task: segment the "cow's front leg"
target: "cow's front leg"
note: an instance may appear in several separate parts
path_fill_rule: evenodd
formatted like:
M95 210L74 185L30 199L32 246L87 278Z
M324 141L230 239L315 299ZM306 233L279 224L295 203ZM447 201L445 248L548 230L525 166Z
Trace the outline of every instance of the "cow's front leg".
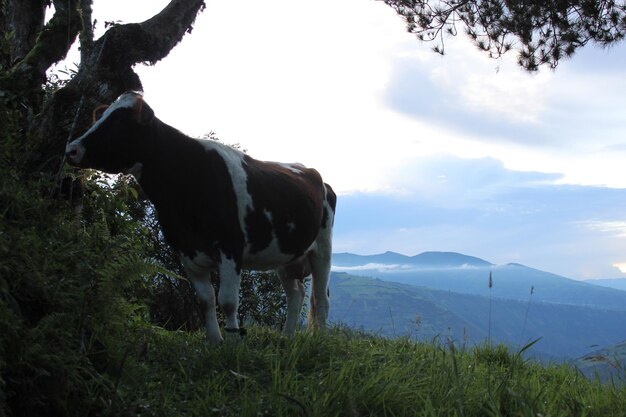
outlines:
M193 285L199 298L204 302L205 308L205 321L207 333L207 339L209 344L216 345L220 344L223 340L220 333L216 312L216 303L214 290L210 278L210 268L204 265L200 256L193 259L182 256L182 262L187 274Z
M200 299L205 303L205 321L208 343L214 345L218 345L223 341L219 328L216 312L216 306L214 290L210 280L200 280L194 279L192 282Z
M218 300L225 317L225 335L227 340L240 340L240 331L237 317L239 300L239 295L241 276L241 272L234 260L222 254L219 267L220 285L218 296Z

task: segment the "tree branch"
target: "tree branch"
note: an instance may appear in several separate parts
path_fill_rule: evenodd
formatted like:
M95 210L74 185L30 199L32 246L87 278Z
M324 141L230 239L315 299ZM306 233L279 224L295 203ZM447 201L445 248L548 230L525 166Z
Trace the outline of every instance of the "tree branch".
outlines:
M206 6L202 0L172 0L161 12L142 23L133 23L113 26L101 37L96 41L87 57L83 60L76 76L64 87L56 92L44 109L38 119L34 138L41 143L41 157L32 168L36 170L48 170L57 168L69 136L75 136L86 128L90 122L90 109L100 104L109 103L126 90L142 90L141 81L132 68L135 64L145 62L154 63L167 56L173 47L180 42L186 33L191 32L196 16ZM74 132L70 132L76 113L78 117Z

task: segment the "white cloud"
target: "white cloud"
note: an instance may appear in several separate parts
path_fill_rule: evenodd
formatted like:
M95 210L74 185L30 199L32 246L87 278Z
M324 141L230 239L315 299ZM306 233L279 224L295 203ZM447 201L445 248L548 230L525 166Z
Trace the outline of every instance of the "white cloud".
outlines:
M587 220L585 221L581 221L580 224L585 227L592 231L597 232L606 233L618 237L622 238L626 238L626 221L622 220L618 221L612 220L614 221Z
M374 271L382 273L410 272L413 271L431 271L454 270L470 270L485 269L488 267L465 264L458 266L424 266L424 267L408 264L393 264L371 263L366 263L368 264L353 266L341 266L333 265L331 270L339 272L353 272Z
M348 272L358 271L375 270L381 272L408 271L414 268L411 265L399 264L391 264L371 263L355 266L339 266L333 265L331 269L335 271Z
M474 46L465 38L461 36L448 42L446 57L442 59L428 61L429 65L425 66L423 59L406 57L402 60L396 61L396 65L407 67L412 72L420 74L425 73L437 88L439 94L450 109L464 109L480 118L503 118L512 123L538 123L541 115L545 109L547 98L544 93L545 87L555 75L549 72L530 74L521 70L516 63L513 54L506 55L498 60L489 59L483 54L476 51ZM429 100L436 101L438 97L433 97Z

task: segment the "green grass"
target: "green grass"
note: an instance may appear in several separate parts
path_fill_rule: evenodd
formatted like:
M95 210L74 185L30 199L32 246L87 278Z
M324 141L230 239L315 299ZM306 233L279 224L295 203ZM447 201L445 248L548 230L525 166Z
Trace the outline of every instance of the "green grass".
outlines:
M291 340L267 329L253 327L242 343L212 348L207 346L201 333L168 332L160 329L145 331L138 346L129 346L129 353L106 389L114 391L110 401L103 409L105 415L174 416L482 416L626 416L626 390L590 381L567 366L544 367L523 361L519 355L511 354L503 346L483 347L462 351L436 344L416 343L406 339L391 340L353 333L344 329L335 329L326 334L299 334Z

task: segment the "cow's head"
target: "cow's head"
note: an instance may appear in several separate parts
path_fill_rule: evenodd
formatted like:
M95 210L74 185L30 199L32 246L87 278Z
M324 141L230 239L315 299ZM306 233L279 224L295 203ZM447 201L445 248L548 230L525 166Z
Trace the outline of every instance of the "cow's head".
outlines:
M148 127L154 116L153 110L144 102L141 94L134 92L126 92L107 108L101 116L82 136L68 144L66 151L67 160L72 165L84 168L93 168L110 173L133 173L141 163L140 153L145 147L150 146L147 141L148 135Z

